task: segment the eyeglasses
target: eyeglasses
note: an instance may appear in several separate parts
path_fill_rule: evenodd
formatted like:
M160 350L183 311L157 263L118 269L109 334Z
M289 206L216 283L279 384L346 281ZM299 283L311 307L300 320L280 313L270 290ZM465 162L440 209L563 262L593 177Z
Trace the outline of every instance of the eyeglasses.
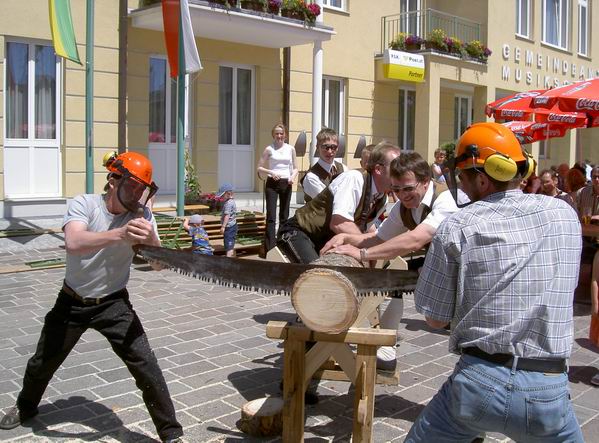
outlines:
M402 192L407 193L411 193L415 191L421 183L417 183L415 184L403 186L391 185L390 188L393 192L398 193L398 194Z
M334 144L324 144L319 147L321 148L328 151L335 151L338 149L338 145Z

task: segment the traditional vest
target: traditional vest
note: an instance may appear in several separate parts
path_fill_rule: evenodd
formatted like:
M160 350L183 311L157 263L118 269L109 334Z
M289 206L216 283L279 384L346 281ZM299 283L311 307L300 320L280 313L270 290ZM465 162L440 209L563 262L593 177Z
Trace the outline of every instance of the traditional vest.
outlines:
M295 212L295 217L302 230L307 233L316 246L321 246L334 236L334 234L329 227L332 216L332 212L334 196L328 187L327 187L313 199ZM386 199L382 198L375 202L375 206L371 208L371 185L372 179L369 173L363 172L364 183L360 200L354 214L354 221L359 228L361 232L366 232L367 224L373 220L378 212L384 206Z
M425 219L432 210L435 201L440 194L448 189L448 188L445 184L432 181L433 189L433 196L431 201L430 206L426 205L425 204L422 212L421 221ZM400 203L400 216L405 227L410 231L416 228L418 225L413 218L411 209L407 208Z
M303 182L307 174L311 172L315 174L326 187L339 175L343 172L343 166L340 162L334 161L333 165L336 169L336 173L332 176L318 163L314 164L300 180L300 183L303 187ZM312 200L310 196L304 193L304 199L306 203Z

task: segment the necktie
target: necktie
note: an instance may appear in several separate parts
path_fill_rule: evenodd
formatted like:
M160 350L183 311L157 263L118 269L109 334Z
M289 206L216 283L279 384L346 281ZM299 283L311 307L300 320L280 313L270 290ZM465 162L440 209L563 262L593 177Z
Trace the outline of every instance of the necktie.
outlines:
M332 165L329 171L329 177L331 178L336 175L336 169L335 165Z

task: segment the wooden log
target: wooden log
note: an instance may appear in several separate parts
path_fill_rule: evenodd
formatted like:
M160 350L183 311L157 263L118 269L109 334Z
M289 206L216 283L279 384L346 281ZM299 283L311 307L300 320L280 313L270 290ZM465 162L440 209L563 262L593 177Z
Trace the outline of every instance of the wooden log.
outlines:
M241 409L241 419L238 426L241 431L249 435L257 437L275 436L281 434L283 426L282 417L283 407L284 403L282 397L268 397L261 398L247 402Z
M313 331L335 334L346 331L357 320L359 309L359 302L356 290L351 282L345 276L338 272L327 268L317 268L304 272L295 282L291 295L291 302L304 324ZM348 256L333 254L327 254L315 261L311 264L321 264L356 267L361 265L358 261Z

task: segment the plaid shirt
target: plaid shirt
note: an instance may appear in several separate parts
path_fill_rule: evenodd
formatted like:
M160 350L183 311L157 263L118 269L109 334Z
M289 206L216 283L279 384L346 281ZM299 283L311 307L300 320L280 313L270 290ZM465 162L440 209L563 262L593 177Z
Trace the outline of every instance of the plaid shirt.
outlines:
M449 351L459 353L461 347L477 347L488 353L504 353L526 358L566 358L570 355L573 336L572 310L573 294L578 278L581 247L581 227L574 210L562 200L536 194L523 194L519 189L496 193L457 212L445 220L438 229L428 253L415 292L416 309L426 317L440 321L452 321Z

